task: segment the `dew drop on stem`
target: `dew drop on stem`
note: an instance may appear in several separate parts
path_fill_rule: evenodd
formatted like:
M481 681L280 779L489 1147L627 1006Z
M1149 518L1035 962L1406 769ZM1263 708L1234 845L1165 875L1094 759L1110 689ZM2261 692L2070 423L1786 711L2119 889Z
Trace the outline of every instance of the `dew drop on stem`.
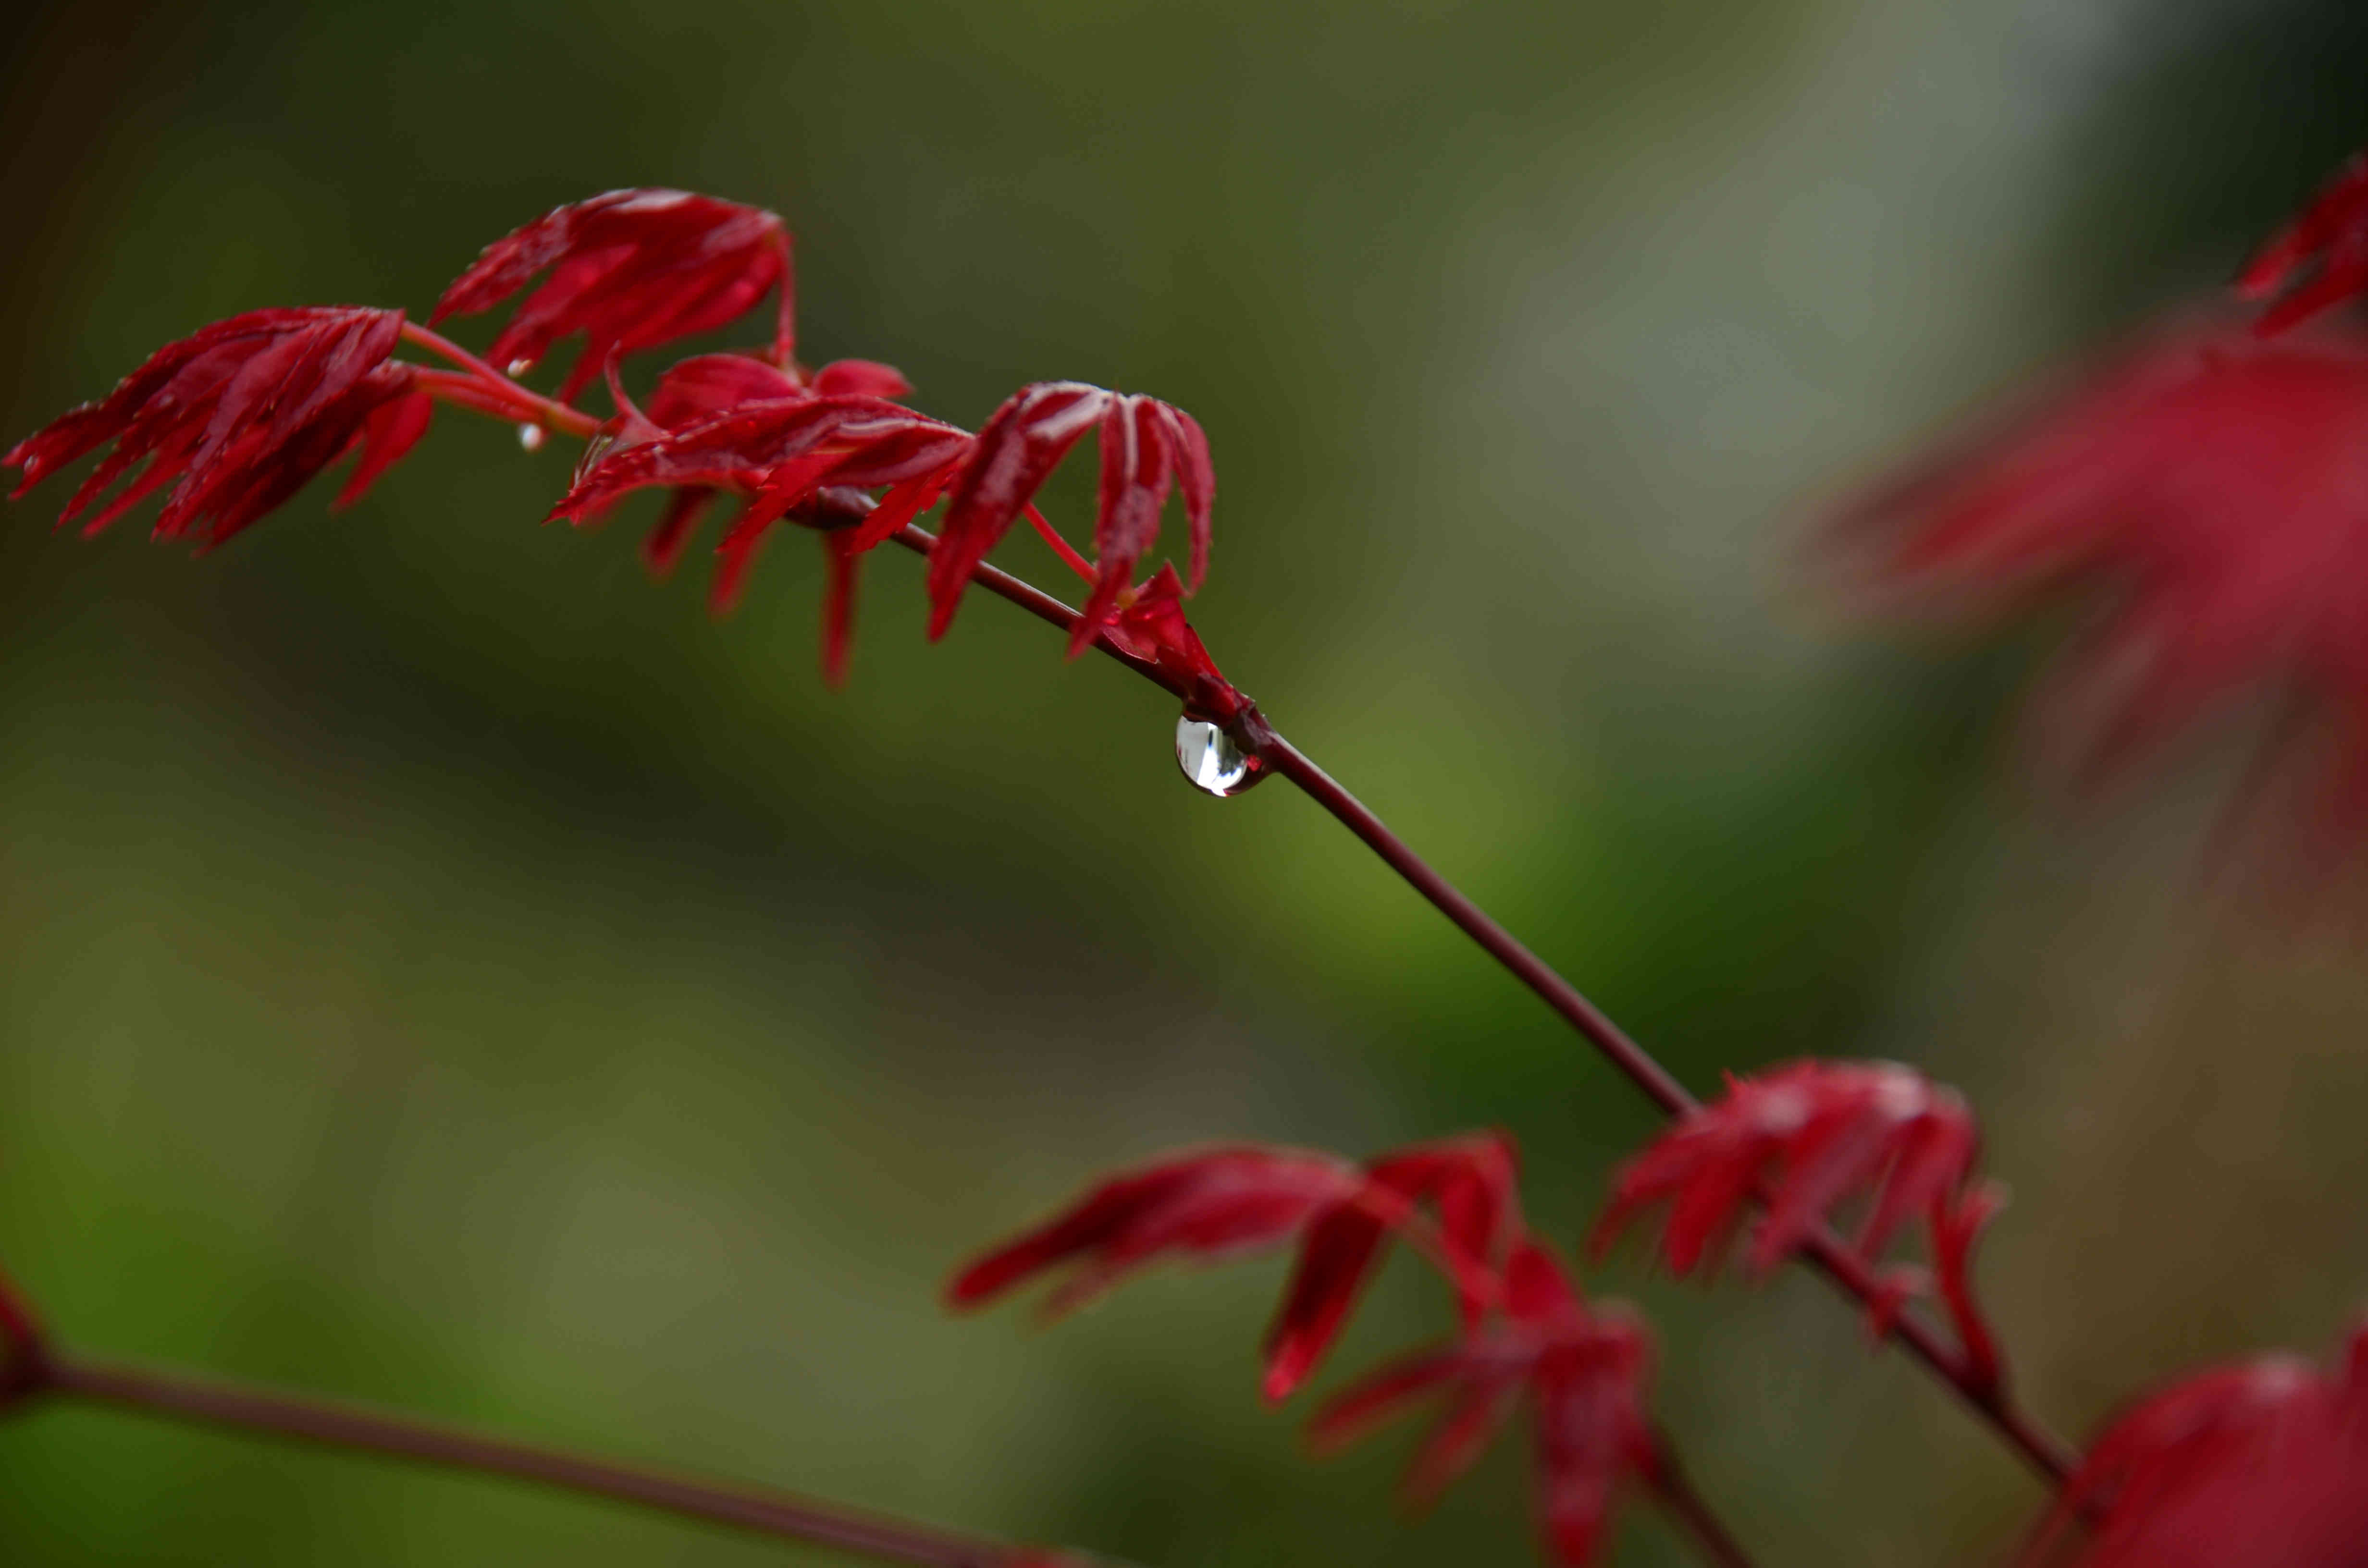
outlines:
M1220 799L1239 792L1254 780L1258 771L1258 760L1243 751L1223 727L1188 715L1179 717L1176 730L1177 756L1181 772L1197 788Z
M544 444L546 432L539 423L526 422L518 426L518 438L522 449L529 453L539 451Z

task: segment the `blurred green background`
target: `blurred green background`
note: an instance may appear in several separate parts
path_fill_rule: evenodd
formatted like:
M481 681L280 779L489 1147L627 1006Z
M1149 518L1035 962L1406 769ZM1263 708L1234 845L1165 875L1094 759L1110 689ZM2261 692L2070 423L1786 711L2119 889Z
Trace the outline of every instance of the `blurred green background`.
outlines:
M1692 0L1663 6L1079 4L117 5L93 0L7 21L0 413L13 439L205 320L274 302L427 304L483 244L553 204L621 184L677 184L776 207L799 232L803 346L901 365L928 409L972 425L1020 381L1066 376L1158 392L1200 415L1220 465L1217 557L1196 623L1280 725L1693 1081L1804 1052L1910 1059L1974 1092L2015 1196L1985 1268L2032 1403L2077 1432L2132 1388L2200 1358L2330 1340L2368 1277L2356 956L2199 901L2192 856L2229 757L2205 742L2131 795L2076 810L2019 769L2011 696L2048 645L1863 635L1804 585L1798 544L1816 506L1985 393L2224 278L2244 247L2367 133L2368 17L2345 0ZM830 695L814 670L818 562L777 549L736 619L707 620L697 573L653 589L623 525L593 536L536 526L570 459L453 416L363 507L332 518L321 489L211 558L50 532L62 487L17 506L0 540L0 1253L73 1343L290 1383L1152 1563L1531 1562L1519 1442L1417 1523L1387 1504L1406 1437L1317 1466L1255 1393L1254 1353L1281 1265L1150 1279L1055 1333L936 1310L943 1273L1106 1166L1197 1138L1273 1138L1353 1150L1491 1122L1524 1140L1534 1210L1568 1239L1650 1118L1606 1067L1287 787L1218 803L1177 778L1160 696L983 598L931 649L909 560L873 571L851 688ZM1625 1257L1589 1279L1645 1302L1664 1335L1661 1408L1708 1491L1767 1563L1992 1562L2040 1501L2015 1465L1814 1282L1676 1290ZM824 1558L520 1492L60 1410L0 1428L0 1562L727 1563ZM1438 1290L1401 1260L1334 1364L1333 1379L1445 1323ZM1621 1562L1683 1561L1656 1522L1632 1509ZM1050 557L1023 538L1000 559L1052 583Z

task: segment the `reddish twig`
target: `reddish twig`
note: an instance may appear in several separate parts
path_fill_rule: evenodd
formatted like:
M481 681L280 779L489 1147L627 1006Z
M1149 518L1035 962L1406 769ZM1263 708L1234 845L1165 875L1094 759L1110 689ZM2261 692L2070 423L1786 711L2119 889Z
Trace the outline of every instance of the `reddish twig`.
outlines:
M484 403L461 398L467 405L499 417L519 417L586 439L598 432L601 421L569 405L526 388L466 349L417 323L405 321L401 327L402 338L461 366L467 380L484 390L489 401Z
M1080 1559L1062 1553L984 1540L798 1496L677 1476L492 1437L386 1411L242 1386L179 1372L51 1354L40 1359L30 1393L108 1405L173 1421L513 1479L783 1540L810 1543L915 1568L1040 1568Z
M1600 1009L1409 847L1382 820L1292 744L1271 729L1251 706L1246 726L1269 767L1288 779L1364 843L1421 895L1588 1040L1666 1114L1677 1118L1699 1108L1694 1096ZM2060 1484L2078 1465L2078 1452L2014 1403L2007 1391L1918 1316L1901 1311L1889 1330L2049 1482ZM1867 1266L1827 1227L1811 1235L1801 1249L1816 1270L1871 1308L1887 1294ZM992 566L981 564L973 581L1064 632L1074 626L1078 613L1053 596ZM1181 699L1190 694L1156 666L1122 652L1102 635L1096 649ZM918 526L908 525L892 538L905 548L926 556L936 540Z

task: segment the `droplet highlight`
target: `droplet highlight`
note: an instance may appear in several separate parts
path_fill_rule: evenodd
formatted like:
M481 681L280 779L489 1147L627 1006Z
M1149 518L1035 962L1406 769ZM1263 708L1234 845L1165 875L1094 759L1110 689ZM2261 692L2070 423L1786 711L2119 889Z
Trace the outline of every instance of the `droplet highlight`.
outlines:
M1227 733L1218 725L1187 716L1179 717L1176 730L1176 749L1178 765L1186 778L1204 792L1222 798L1236 793L1247 786L1258 770L1257 759L1243 752Z
M513 378L519 377L532 369L535 361L527 358L518 358L509 361L506 367L507 374Z
M529 453L539 451L544 444L546 434L542 426L539 424L529 422L520 424L518 428L518 438L522 449Z

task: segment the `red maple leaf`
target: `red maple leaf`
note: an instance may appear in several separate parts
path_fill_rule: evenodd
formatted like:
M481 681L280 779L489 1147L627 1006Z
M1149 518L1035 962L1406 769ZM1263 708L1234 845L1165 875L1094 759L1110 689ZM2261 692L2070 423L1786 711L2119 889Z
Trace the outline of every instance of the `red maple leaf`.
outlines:
M154 534L163 540L195 534L203 549L218 545L287 500L323 468L358 449L360 460L336 504L350 504L425 432L431 410L427 393L415 389L414 368L390 359L404 324L401 312L349 306L261 310L215 323L157 351L103 400L75 408L1 455L0 463L22 471L18 497L65 464L112 442L114 449L70 498L59 520L73 520L120 480L124 486L84 528L94 535L134 505L170 483Z
M2255 301L2277 297L2256 323L2255 331L2263 335L2277 334L2348 299L2368 292L2368 153L2350 159L2294 219L2261 244L2241 271L2236 286L2239 297ZM2316 261L2316 271L2305 278L2301 275Z
M643 550L654 573L670 571L700 518L721 493L742 494L749 505L724 535L714 602L730 605L764 536L783 517L848 534L829 544L833 586L825 608L825 667L842 668L858 560L952 492L946 526L930 556L930 592L958 595L1012 522L1022 515L1094 585L1071 634L1073 654L1107 631L1120 650L1158 666L1185 694L1190 710L1231 724L1246 701L1220 675L1180 611L1189 590L1171 566L1134 585L1132 570L1153 540L1167 492L1181 482L1196 573L1205 568L1213 481L1198 424L1165 404L1072 383L1022 389L977 437L889 401L911 390L897 370L871 361L837 361L811 379L738 355L708 355L684 361L663 375L645 415L615 388L620 415L551 516L589 522L633 489L663 486L675 491ZM1030 499L1088 424L1104 428L1099 566L1087 567L1043 519ZM938 597L933 635L943 631L953 604Z
M981 1306L1045 1271L1068 1266L1074 1270L1047 1301L1047 1315L1058 1315L1082 1304L1165 1254L1175 1253L1204 1262L1226 1260L1282 1245L1295 1239L1317 1213L1355 1193L1363 1183L1354 1164L1327 1153L1257 1146L1223 1146L1190 1153L1109 1178L1049 1221L994 1249L963 1267L948 1285L944 1299L957 1310Z
M865 491L916 472L922 477L947 472L967 449L967 434L852 387L902 392L911 389L893 368L868 361L836 361L807 382L796 374L743 356L720 354L683 360L662 376L646 415L627 397L611 367L610 384L620 415L578 469L573 487L552 512L581 524L598 519L625 494L641 488L665 486L673 491L642 552L655 575L669 573L700 519L720 494L737 494L748 502L722 540L711 603L719 614L735 604L758 550L773 526L786 517L824 530L826 575L823 624L823 666L830 684L843 684L848 668L861 554L890 528L853 532L877 509Z
M2362 1568L2368 1563L2368 1327L2352 1334L2342 1365L2325 1370L2296 1356L2271 1356L2202 1372L2142 1399L2112 1421L2056 1498L2022 1560L2028 1566L2054 1561L2084 1520L2089 1534L2075 1561L2082 1568Z
M854 395L891 400L913 390L899 371L877 362L844 359L825 366L809 380L746 354L716 353L682 360L664 372L648 403L646 431L632 428L630 403L618 390L620 414L638 440L682 430L745 404ZM700 520L726 489L710 484L677 485L642 549L644 562L655 578L671 574ZM858 552L848 550L842 540L825 544L831 573L825 600L825 667L834 685L843 680L851 630ZM754 540L745 538L741 546L727 553L720 567L715 603L726 608L735 599L754 554ZM730 488L751 494L763 483L764 471L753 468L737 475ZM607 501L590 503L579 520L606 510ZM578 483L587 479L596 465L588 462L578 471ZM844 522L847 506L834 508L833 523Z
M1190 590L1197 590L1205 576L1215 483L1205 436L1191 416L1159 401L1074 382L1045 382L1025 386L996 408L951 485L951 500L928 571L932 640L944 635L975 568L1021 515L1057 465L1088 428L1099 427L1102 463L1096 528L1097 568L1085 612L1071 632L1072 656L1088 647L1113 613L1137 562L1156 541L1159 518L1171 488L1182 494L1190 543Z
M1704 1266L1713 1270L1751 1200L1770 1183L1769 1210L1751 1240L1748 1262L1753 1273L1764 1273L1798 1246L1838 1203L1862 1188L1875 1199L1857 1242L1861 1251L1874 1257L1902 1223L1963 1187L1978 1151L1978 1131L1962 1097L1901 1065L1802 1061L1749 1078L1730 1078L1725 1095L1676 1120L1615 1175L1611 1200L1596 1226L1592 1246L1603 1252L1643 1210L1666 1201L1671 1206L1660 1249L1672 1271L1683 1277Z
M2180 330L2135 346L1975 439L1944 451L1848 510L1835 537L1861 554L1867 582L1892 597L1963 599L2000 609L2028 608L2072 586L2103 601L2104 612L2057 682L2055 730L2085 733L2083 773L2097 779L2246 690L2266 687L2317 700L2296 709L2319 720L2271 752L2260 778L2279 778L2297 790L2280 827L2316 852L2368 819L2368 335L2328 328L2310 339L2262 345L2229 329Z
M1612 1194L1589 1245L1600 1257L1642 1212L1665 1202L1669 1208L1658 1251L1674 1274L1714 1273L1756 1199L1767 1205L1747 1248L1747 1267L1760 1276L1801 1246L1839 1204L1862 1194L1868 1205L1853 1245L1888 1289L1872 1303L1872 1326L1878 1335L1925 1279L1918 1269L1880 1267L1880 1255L1903 1224L1920 1218L1926 1225L1942 1294L1975 1375L1993 1383L1998 1376L1995 1341L1970 1290L1970 1254L1983 1226L2003 1202L1997 1188L1969 1185L1980 1145L1977 1127L1962 1096L1902 1065L1802 1061L1748 1078L1730 1077L1725 1096L1679 1118L1615 1174Z
M1270 1402L1284 1399L1306 1379L1344 1326L1364 1284L1378 1266L1392 1233L1408 1225L1418 1204L1437 1206L1440 1260L1454 1285L1467 1323L1475 1322L1495 1301L1495 1277L1521 1230L1518 1196L1518 1156L1509 1136L1490 1132L1414 1146L1368 1162L1360 1188L1313 1216L1305 1230L1293 1275L1265 1343L1264 1394Z
M495 339L487 356L496 364L521 369L540 360L556 341L580 330L586 343L564 382L561 397L570 400L615 358L723 325L757 305L777 284L780 290L771 357L782 367L791 365L794 344L791 235L776 214L711 197L666 189L626 189L561 207L495 242L441 295L429 323L485 311L511 297L546 268L552 275L522 302Z
M1590 1562L1600 1546L1618 1492L1629 1477L1654 1477L1661 1460L1646 1413L1653 1358L1651 1337L1643 1325L1618 1310L1589 1311L1556 1259L1526 1239L1512 1251L1499 1307L1457 1339L1388 1362L1329 1401L1309 1424L1309 1444L1320 1455L1336 1451L1428 1399L1448 1397L1448 1409L1421 1445L1400 1486L1410 1506L1424 1508L1469 1468L1526 1401L1531 1415L1540 1530L1553 1558L1574 1568Z
M1494 1295L1493 1274L1519 1230L1512 1147L1500 1134L1483 1134L1394 1151L1360 1166L1326 1153L1258 1146L1226 1146L1194 1152L1110 1178L1046 1222L968 1264L947 1287L946 1300L958 1310L979 1306L1049 1269L1072 1269L1048 1301L1048 1315L1065 1313L1165 1255L1178 1255L1207 1263L1299 1244L1292 1283L1266 1339L1264 1389L1270 1399L1283 1398L1308 1375L1338 1335L1392 1233L1416 1235L1458 1286L1468 1316L1475 1316ZM1420 1210L1428 1203L1439 1212L1435 1229Z
M799 386L788 394L733 404L677 429L641 431L632 423L642 416L619 394L624 423L643 437L596 456L550 515L582 522L596 518L632 490L663 485L676 491L643 551L655 570L670 566L705 507L721 492L743 494L748 503L722 540L712 602L720 612L735 603L757 552L772 528L786 517L849 535L825 544L829 567L824 620L824 665L834 685L845 677L860 556L917 511L970 447L968 434L879 397L860 394L817 395ZM694 407L700 397L764 385L767 369L709 365L663 384L653 406L671 415ZM863 362L843 381L884 385L895 372ZM891 487L877 507L865 491Z

